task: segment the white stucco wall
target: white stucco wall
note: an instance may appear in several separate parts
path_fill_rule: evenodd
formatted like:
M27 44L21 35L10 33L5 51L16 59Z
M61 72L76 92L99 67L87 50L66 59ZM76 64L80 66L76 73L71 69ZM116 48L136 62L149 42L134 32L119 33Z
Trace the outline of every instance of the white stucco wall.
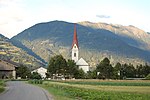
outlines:
M86 74L89 70L89 66L85 66L79 65L79 69L82 69Z
M12 73L13 79L16 79L16 72L15 69Z
M73 59L76 63L78 60L79 52L78 48L76 44L75 43L72 49L72 61ZM76 56L74 56L74 53L76 53Z
M77 67L78 65L80 70L81 68L86 74L89 70L89 66L87 62L82 58L80 58L76 63Z
M47 69L42 67L41 67L37 69L32 71L32 74L34 72L38 72L41 76L42 78L46 78Z

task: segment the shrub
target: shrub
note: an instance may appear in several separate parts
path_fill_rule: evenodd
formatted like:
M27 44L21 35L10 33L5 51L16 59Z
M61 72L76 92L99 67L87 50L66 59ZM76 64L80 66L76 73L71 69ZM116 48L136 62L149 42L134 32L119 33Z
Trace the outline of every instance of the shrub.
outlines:
M5 89L4 90L5 82L1 80L0 81L0 93L4 91Z
M146 77L147 80L150 80L150 75L149 73Z
M41 75L37 72L34 72L32 73L30 78L33 79L42 79Z
M36 80L29 80L28 82L31 84L43 84L43 82L44 81L40 80L34 79Z

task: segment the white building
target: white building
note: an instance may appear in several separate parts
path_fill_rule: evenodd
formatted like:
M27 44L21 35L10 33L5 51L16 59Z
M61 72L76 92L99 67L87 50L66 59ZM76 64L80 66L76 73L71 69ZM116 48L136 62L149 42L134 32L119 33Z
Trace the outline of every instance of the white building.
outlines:
M81 68L84 72L88 72L89 70L89 66L87 62L82 58L80 58L76 63L77 67L78 65L80 70Z
M40 74L42 78L46 78L47 69L42 67L39 68L34 70L30 73L36 72Z
M76 65L80 68L78 69L82 69L86 74L89 70L89 64L82 58L78 59L79 53L79 48L77 36L76 25L74 27L74 33L72 45L72 61L73 59L76 63Z

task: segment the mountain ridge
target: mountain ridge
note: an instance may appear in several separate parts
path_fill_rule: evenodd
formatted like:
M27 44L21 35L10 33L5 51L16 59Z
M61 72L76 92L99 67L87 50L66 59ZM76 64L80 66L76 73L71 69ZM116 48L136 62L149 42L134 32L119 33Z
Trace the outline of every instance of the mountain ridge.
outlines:
M98 22L100 23L94 23L87 21L83 21L85 22L79 22L79 24L90 27L97 29L105 29L110 31L119 36L121 36L122 40L124 40L127 44L129 40L130 41L130 45L134 46L139 48L139 44L141 46L140 49L148 50L149 52L150 48L150 34L147 34L147 32L145 32L142 30L132 25L126 26L121 25L117 24L112 24L102 23Z
M126 39L131 40L129 41L125 40L124 36L123 38L119 35L115 33L111 30L105 29L100 29L101 27L97 29L96 29L90 26L92 25L86 26L88 25L82 25L81 22L77 23L77 31L79 43L80 52L80 56L84 57L89 63L94 63L96 64L102 57L102 55L112 56L113 54L113 57L109 57L113 59L112 63L116 58L116 61L128 62L129 61L130 64L131 60L126 61L128 59L133 59L133 60L138 58L139 59L133 62L141 63L140 62L142 63L150 61L150 54L148 50L139 46L143 44L147 45L146 44L146 42L141 42L142 40L143 39L139 40L140 42L139 44L137 40L130 36L126 37ZM50 58L52 56L56 54L61 54L67 58L67 59L70 58L70 50L72 42L74 26L74 25L75 24L62 21L50 21L52 22L43 23L39 23L28 28L12 38L11 37L11 41L18 41L23 45L30 49L32 51L37 55L38 55L47 62ZM85 50L90 56L83 54ZM94 54L98 52L98 56ZM104 24L108 26L110 25L108 24ZM93 58L91 56L95 55ZM130 26L128 27L132 27L134 26ZM117 56L119 57L121 58L117 58Z
M4 35L0 34L0 59L2 60L6 60L14 62L19 64L23 64L26 65L32 69L33 67L33 69L39 67L39 66L43 66L44 64L40 61L36 59L32 56L27 54L25 50L24 52L21 48L19 48L13 45L9 39L10 38L5 37Z

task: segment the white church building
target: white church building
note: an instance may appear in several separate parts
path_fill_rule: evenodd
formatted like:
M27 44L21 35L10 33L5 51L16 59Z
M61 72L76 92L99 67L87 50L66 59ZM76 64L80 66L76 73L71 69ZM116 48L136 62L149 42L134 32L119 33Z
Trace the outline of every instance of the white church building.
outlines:
M71 50L72 48L72 60L74 60L76 64L79 68L80 69L82 69L86 74L89 70L89 64L82 58L79 59L79 48L77 36L76 23L74 26L74 34L73 39L72 46Z

